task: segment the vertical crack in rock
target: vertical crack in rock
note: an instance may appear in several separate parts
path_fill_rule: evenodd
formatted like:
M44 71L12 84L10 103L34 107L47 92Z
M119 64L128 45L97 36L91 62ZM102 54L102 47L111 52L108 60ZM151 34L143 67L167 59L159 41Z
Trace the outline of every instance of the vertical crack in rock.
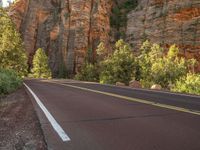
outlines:
M30 67L32 60L33 56L38 48L43 48L48 55L49 61L50 66L53 73L53 77L64 77L67 73L72 75L75 71L79 70L83 63L86 56L87 49L91 47L94 51L100 40L108 43L109 39L108 33L110 32L109 22L110 2L111 0L106 1L94 0L90 1L82 0L42 0L38 1L30 0L19 0L9 9L9 14L14 22L21 33L24 41L25 47L29 56L29 61ZM96 8L96 12L94 11Z
M89 50L92 51L91 60L95 61L95 50L100 41L105 42L105 45L109 47L110 41L112 42L114 38L113 33L117 30L111 32L110 20L112 7L116 0L42 0L38 1L32 0L19 0L9 9L9 14L21 33L23 38L26 50L29 56L29 65L31 66L33 56L38 48L43 48L48 55L49 59L49 63L54 77L63 77L67 74L73 74L80 69ZM125 34L126 41L130 43L134 50L138 50L142 42L146 39L148 39L155 43L159 43L167 48L174 43L180 47L181 51L181 56L185 56L187 58L195 58L200 61L200 1L194 0L142 0L138 1L134 0L131 7L125 7L130 5L129 0L117 0L120 11L119 15L124 17L114 17L115 21L121 20L123 27L118 26L122 36ZM127 21L125 25L123 21ZM125 17L128 12L127 18Z
M91 44L92 39L91 38L91 32L92 28L91 30L92 26L92 22L93 10L94 0L91 0L90 10L89 15L89 24L88 37L88 49L92 49Z

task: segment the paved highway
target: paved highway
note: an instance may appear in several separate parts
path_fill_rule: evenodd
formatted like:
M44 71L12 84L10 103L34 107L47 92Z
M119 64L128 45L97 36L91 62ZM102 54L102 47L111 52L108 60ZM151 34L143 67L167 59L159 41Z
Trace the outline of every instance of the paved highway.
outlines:
M30 94L37 113L39 117L46 141L50 150L200 150L200 97L196 96L189 96L178 94L173 94L166 92L159 92L147 90L125 88L119 87L67 80L26 80L25 83L30 89L35 96L31 95L30 91L27 90ZM38 103L37 98L39 99L48 112L44 111ZM67 136L63 138L59 134L60 132ZM51 113L51 117L47 116ZM53 120L53 126L51 120Z

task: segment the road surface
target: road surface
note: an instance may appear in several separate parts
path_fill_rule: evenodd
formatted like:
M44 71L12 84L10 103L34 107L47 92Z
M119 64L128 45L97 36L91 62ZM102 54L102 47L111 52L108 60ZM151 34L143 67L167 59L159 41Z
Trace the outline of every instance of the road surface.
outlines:
M35 94L54 118L70 139L70 140L64 142L54 129L42 110L31 95L36 111L39 117L46 141L50 150L200 150L200 97L196 96L189 96L177 94L171 94L167 92L156 92L148 90L133 89L111 86L65 80L52 80L48 81L42 80L26 80L25 83Z

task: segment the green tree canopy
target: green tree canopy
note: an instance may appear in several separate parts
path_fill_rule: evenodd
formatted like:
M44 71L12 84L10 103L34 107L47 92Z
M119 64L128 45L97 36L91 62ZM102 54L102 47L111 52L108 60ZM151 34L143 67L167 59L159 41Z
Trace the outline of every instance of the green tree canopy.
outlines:
M172 91L177 92L181 92L193 94L200 94L200 75L198 74L188 73L187 75L183 77L176 81L175 85L174 86L173 88L172 86Z
M4 8L0 8L0 67L7 69L12 69L14 70L21 75L24 75L27 71L27 56L24 49L21 38L20 39L20 34L18 33L14 24L11 20L7 14L3 9Z
M166 56L164 53L164 49L157 44L149 44L151 43L147 41L145 42L144 42L141 48L142 51L140 56L137 58L139 66L139 77L144 87L149 87L153 85L151 84L159 84L164 88L168 88L170 85L175 83L178 79L187 74L187 61L183 58L178 57L179 49L176 45L172 45L169 49Z
M48 65L48 58L43 49L41 48L39 48L36 52L33 59L33 67L31 71L34 77L37 78L49 78L51 77L51 73L50 69Z
M100 76L100 82L103 83L115 84L117 82L122 82L126 84L128 84L131 79L133 75L135 62L134 56L129 45L122 40L118 40L115 45L115 49L114 53L105 59L101 64L102 68Z
M100 43L97 47L96 51L98 56L101 57L106 57L108 54L108 50L106 48L104 43L102 42L100 42Z

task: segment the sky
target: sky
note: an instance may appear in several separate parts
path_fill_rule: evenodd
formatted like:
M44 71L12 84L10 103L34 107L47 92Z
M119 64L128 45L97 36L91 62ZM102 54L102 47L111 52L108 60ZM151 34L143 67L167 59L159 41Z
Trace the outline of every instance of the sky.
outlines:
M10 4L6 1L11 1L12 2L14 0L2 0L3 2L3 7L9 6L7 5Z

